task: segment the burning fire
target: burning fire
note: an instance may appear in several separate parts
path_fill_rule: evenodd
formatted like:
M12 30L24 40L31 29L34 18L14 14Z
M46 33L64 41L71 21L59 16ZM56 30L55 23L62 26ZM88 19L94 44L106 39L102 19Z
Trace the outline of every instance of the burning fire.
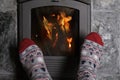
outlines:
M52 39L52 25L53 27L52 23L48 22L48 21L43 15L43 20L44 26L47 32L47 36L51 41Z
M69 21L73 20L72 19L72 17L70 16L65 16L67 15L63 12L60 12L60 15L57 15L57 19L62 31L65 32L69 32L70 30L70 26Z
M68 38L67 37L68 47L71 48L72 38L72 37Z
M58 40L58 33L56 33L55 37L56 37L54 42L52 46L55 47Z
M60 30L64 33L66 33L63 35L65 35L67 39L66 42L67 40L68 46L69 48L73 47L71 45L72 41L72 37L68 38L67 37L69 35L70 29L70 23L69 23L72 19L72 17L70 16L68 16L64 13L66 12L59 12L61 13L56 15L54 14L50 15L53 17L56 17L56 23L53 23L49 22L45 16L43 16L43 23L44 27L47 32L47 37L51 40L53 41L53 45L51 46L55 47L57 42L58 42L59 34L60 36L59 32L53 32L54 29L56 29L56 31L59 30L58 26L59 28L60 26ZM57 26L54 25L57 24ZM52 36L55 35L55 37ZM56 39L53 39L54 38Z

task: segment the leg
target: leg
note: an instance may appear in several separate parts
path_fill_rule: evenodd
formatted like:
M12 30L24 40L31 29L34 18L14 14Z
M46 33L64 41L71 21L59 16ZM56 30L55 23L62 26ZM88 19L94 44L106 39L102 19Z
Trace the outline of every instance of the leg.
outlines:
M96 74L97 68L98 68L100 63L100 59L103 53L103 48L102 50L103 44L102 40L100 36L100 35L94 32L91 33L86 37L84 42L82 46L81 52L80 63L78 73L78 80L96 80Z
M31 40L26 38L27 39L23 39L20 43L19 52L20 60L24 68L28 74L28 75L30 79L31 80L52 80L50 76L46 67L45 60L44 62L43 54L40 48Z

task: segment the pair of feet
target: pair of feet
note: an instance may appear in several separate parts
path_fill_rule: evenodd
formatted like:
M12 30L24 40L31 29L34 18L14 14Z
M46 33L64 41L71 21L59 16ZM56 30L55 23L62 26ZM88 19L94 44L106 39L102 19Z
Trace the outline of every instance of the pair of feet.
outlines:
M103 53L102 47L103 45L102 39L101 39L100 35L95 32L91 32L91 33L87 35L84 42L82 46L81 53L80 64L79 66L77 79L80 80L94 80L96 79L96 75L97 67L98 69L100 63L100 59ZM52 79L47 69L44 59L42 51L33 41L27 38L24 39L20 42L19 51L20 60L23 66L28 74L29 78L32 80L52 80Z

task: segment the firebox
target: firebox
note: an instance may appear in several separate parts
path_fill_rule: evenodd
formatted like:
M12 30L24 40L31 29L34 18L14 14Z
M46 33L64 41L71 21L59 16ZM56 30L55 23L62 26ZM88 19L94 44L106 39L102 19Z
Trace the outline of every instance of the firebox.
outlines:
M33 8L31 11L31 39L35 41L39 47L43 49L44 55L49 56L60 56L73 55L74 53L75 40L76 42L77 40L78 33L79 27L79 11L75 9L63 6L47 6L43 7Z
M79 59L78 55L80 55L80 46L83 40L82 40L86 34L87 35L90 31L90 4L87 3L82 0L19 0L19 24L19 41L23 39L24 38L29 38L33 40L42 50L45 57L45 61L49 72L54 79L63 79L61 80L67 79L71 80L75 79L76 74L77 70L77 64L79 63Z

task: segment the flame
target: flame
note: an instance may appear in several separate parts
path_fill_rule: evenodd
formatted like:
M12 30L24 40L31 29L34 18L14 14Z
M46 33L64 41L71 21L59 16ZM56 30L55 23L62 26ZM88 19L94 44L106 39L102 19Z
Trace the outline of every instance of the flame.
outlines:
M72 19L72 17L70 16L66 16L65 12L60 12L60 15L57 15L57 19L62 31L65 32L69 32L70 30L70 26L69 21L73 20Z
M63 34L67 37L69 35L70 29L70 23L69 23L72 19L72 17L70 16L68 16L64 13L66 12L59 12L61 13L57 15L53 14L49 15L53 17L57 16L56 18L57 24L57 26L56 25L55 27L56 23L53 23L49 22L45 16L43 16L43 24L45 29L47 33L47 37L51 40L53 41L52 47L55 47L58 41L58 39L59 33L57 32L53 34L53 30L57 30L55 31L59 30L58 26L59 28L60 26L60 30L66 34ZM66 40L68 44L68 48L71 48L72 47L71 42L72 44L72 37L68 37L70 38L66 38L68 39ZM55 39L53 39L53 36L55 36Z
M72 38L72 37L68 38L67 37L68 47L71 48Z
M56 35L54 36L56 36L55 40L53 44L53 47L55 47L58 40L58 33L56 33Z
M53 27L52 23L48 22L48 21L43 15L43 23L45 28L47 32L47 36L51 41L52 39L52 25Z
M53 17L55 17L55 14L50 15Z

